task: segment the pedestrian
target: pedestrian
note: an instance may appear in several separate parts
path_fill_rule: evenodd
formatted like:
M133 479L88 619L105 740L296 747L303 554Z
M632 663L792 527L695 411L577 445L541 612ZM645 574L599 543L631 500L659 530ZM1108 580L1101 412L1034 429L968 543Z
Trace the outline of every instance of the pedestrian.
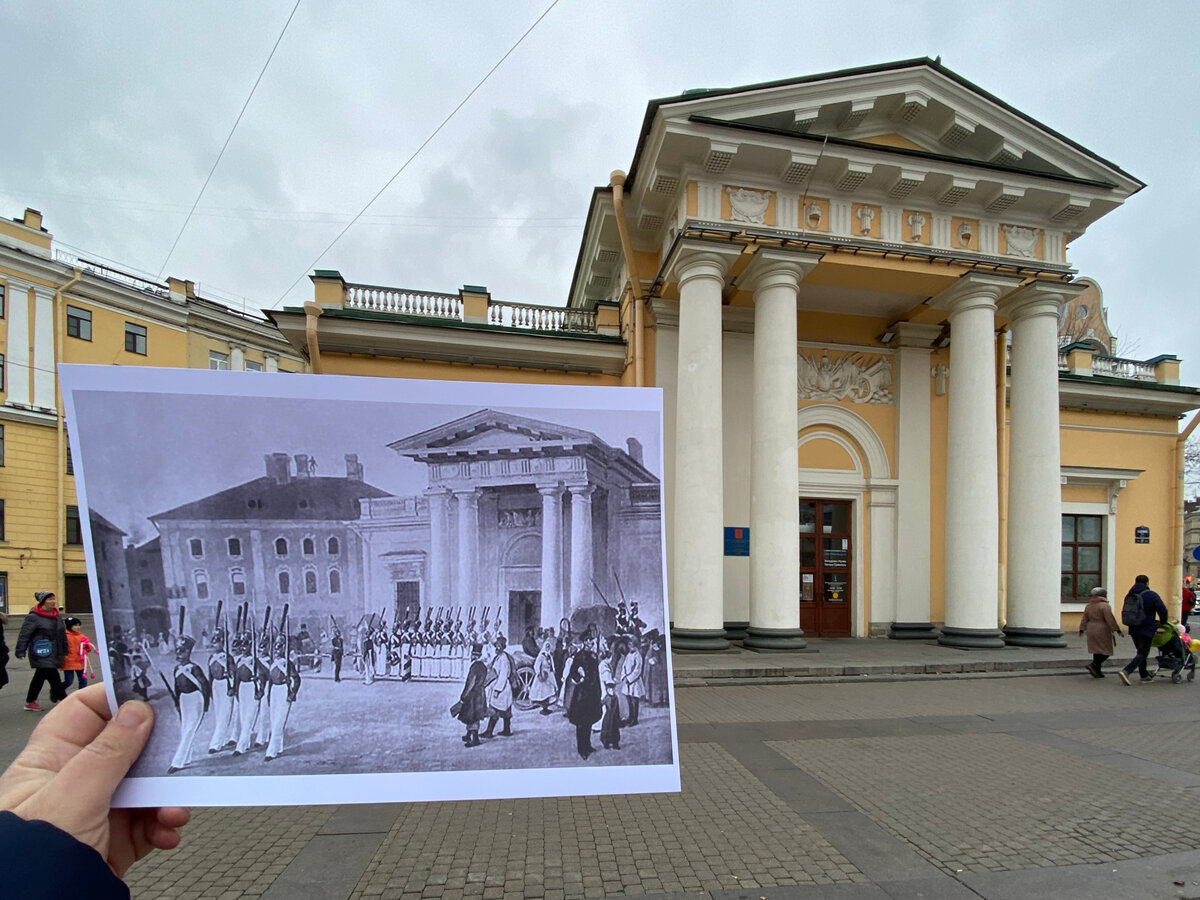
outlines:
M494 728L499 720L503 719L503 729L500 736L511 736L511 726L513 695L513 682L515 678L515 669L511 655L506 650L507 642L505 636L501 635L496 637L494 644L495 654L489 671L487 687L487 698L489 719L487 728L481 736L489 738L493 737Z
M599 664L599 677L603 694L601 703L603 711L601 718L600 737L604 749L620 749L621 704L617 691L619 677L613 669L620 666L619 657L621 641L618 641L602 652Z
M91 642L82 631L80 619L68 616L65 620L66 636L68 649L61 666L64 672L63 685L64 694L73 683L77 683L79 689L86 686L83 675L84 665L84 655L90 651Z
M6 668L10 658L8 646L5 639L4 632L7 622L7 615L0 613L0 688L3 688L9 682L9 677Z
M541 715L546 716L551 715L550 704L557 694L557 686L555 678L553 655L554 651L554 638L545 638L534 664L534 677L529 689L529 699L532 704L541 704Z
M1182 592L1182 602L1181 607L1182 613L1181 622L1186 627L1188 622L1188 618L1193 611L1196 605L1196 594L1190 585L1191 576L1190 575L1183 585Z
M625 725L634 726L639 725L639 712L640 702L645 696L643 673L644 662L638 637L633 635L628 641L628 651L624 656L618 677L628 710Z
M1129 675L1137 668L1142 682L1150 681L1153 677L1148 671L1147 663L1152 641L1157 628L1156 617L1164 624L1168 624L1168 612L1160 596L1149 588L1149 577L1140 573L1123 601L1121 618L1135 646L1135 656L1118 674L1124 685L1130 685Z
M591 727L601 716L601 687L594 638L590 636L579 651L574 654L567 676L567 681L571 688L567 717L576 729L577 751L585 761L594 750L590 743Z
M1123 634L1108 602L1106 588L1096 587L1091 591L1091 595L1080 621L1078 632L1080 636L1087 635L1087 649L1093 656L1092 662L1085 667L1094 679L1104 677L1102 666L1105 661L1112 656L1114 648L1114 636Z
M335 624L334 629L333 636L331 640L331 660L334 670L334 680L336 684L341 681L340 676L344 652L344 640L339 628Z
M466 726L466 733L462 739L466 748L479 746L481 742L479 735L481 722L488 710L485 685L488 675L488 668L482 661L482 644L472 643L470 653L471 660L459 701L451 710L452 714Z
M37 699L43 684L50 683L50 700L56 704L67 696L58 671L66 655L68 647L65 628L59 613L57 599L52 592L39 591L35 593L35 605L23 622L15 649L15 655L19 660L29 654L29 664L35 670L27 692L25 709L31 711L43 711Z

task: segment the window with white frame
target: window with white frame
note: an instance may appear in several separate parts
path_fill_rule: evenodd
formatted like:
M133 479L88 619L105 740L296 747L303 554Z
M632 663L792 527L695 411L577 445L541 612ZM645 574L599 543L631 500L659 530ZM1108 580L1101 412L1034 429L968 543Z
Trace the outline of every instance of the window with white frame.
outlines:
M230 369L229 358L229 354L210 350L209 355L209 370L217 370L226 371Z

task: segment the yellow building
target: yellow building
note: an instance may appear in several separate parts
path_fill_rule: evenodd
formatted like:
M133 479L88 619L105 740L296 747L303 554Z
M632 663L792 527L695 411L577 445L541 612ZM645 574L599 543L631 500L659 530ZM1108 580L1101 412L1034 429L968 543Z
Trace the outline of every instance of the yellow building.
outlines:
M1178 418L1200 406L1200 390L1179 385L1176 357L1135 360L1115 356L1096 283L1075 277L1067 246L1144 186L1139 180L933 61L921 59L731 89L698 91L650 102L629 174L594 192L565 309L494 302L484 287L448 294L348 283L336 271L316 271L313 302L269 315L296 350L310 357L315 371L407 377L658 386L664 389L670 595L675 648L722 649L733 639L758 648L802 648L805 634L934 639L953 647L1059 646L1093 586L1107 586L1117 601L1142 571L1177 610L1181 577L1176 470Z
M38 211L27 210L19 220L0 219L0 557L0 610L25 613L35 590L56 590L70 612L90 611L78 508L56 375L56 363L250 369L261 371L305 371L306 365L269 323L196 296L192 283L173 279L160 284L57 251ZM102 528L105 548L117 551L126 535ZM128 590L127 581L115 580L112 590Z

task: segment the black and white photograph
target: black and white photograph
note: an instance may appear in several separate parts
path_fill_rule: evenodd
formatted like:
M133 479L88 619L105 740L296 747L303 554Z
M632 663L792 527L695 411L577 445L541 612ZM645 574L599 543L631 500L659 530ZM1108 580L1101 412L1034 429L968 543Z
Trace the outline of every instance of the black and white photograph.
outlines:
M661 392L651 389L569 387L78 366L63 366L62 376L105 679L112 703L146 699L157 713L153 735L118 796L125 805L371 802L679 790L664 571Z

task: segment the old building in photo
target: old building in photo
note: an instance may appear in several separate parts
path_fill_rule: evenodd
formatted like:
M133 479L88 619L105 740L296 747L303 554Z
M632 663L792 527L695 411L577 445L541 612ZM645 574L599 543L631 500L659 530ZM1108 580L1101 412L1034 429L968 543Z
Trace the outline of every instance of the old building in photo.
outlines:
M317 270L312 302L269 314L287 340L320 372L415 378L661 387L665 405L665 504L673 647L720 650L733 641L764 649L802 649L810 635L934 640L959 648L1061 645L1094 585L1118 594L1142 571L1178 604L1183 554L1177 524L1178 419L1200 406L1200 390L1179 384L1179 360L1168 352L1135 359L1118 356L1105 323L1099 287L1071 267L1069 247L1144 187L1138 178L931 59L917 59L727 89L693 91L649 102L628 173L595 190L563 309L498 301L481 285L447 293L356 283L334 270ZM476 515L470 498L455 515Z

